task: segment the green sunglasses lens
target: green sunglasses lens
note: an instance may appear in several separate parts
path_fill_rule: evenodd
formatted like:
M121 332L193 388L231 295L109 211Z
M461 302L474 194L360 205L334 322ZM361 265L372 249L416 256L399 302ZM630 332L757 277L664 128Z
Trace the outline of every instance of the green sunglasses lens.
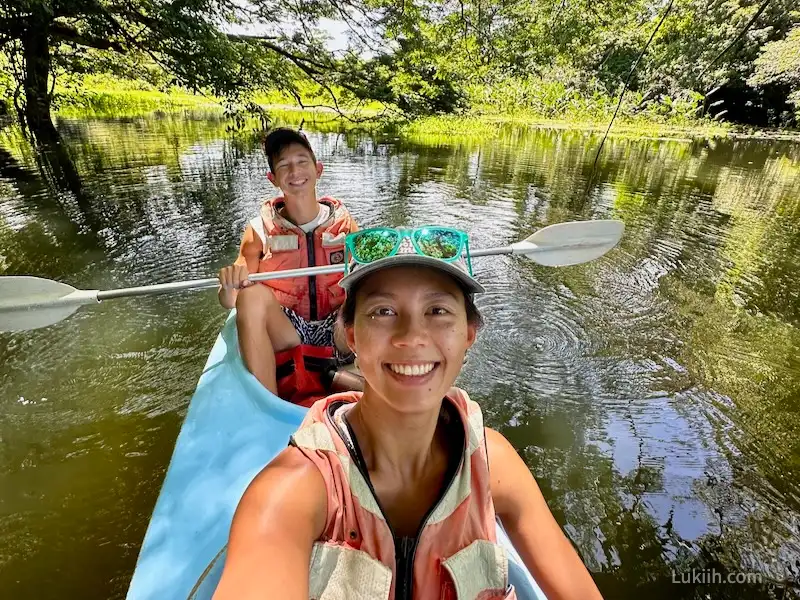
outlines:
M366 231L357 235L353 239L352 249L354 257L358 262L365 263L372 262L387 257L392 253L398 242L399 238L399 232L388 230Z
M431 228L424 228L415 232L415 242L422 252L427 256L440 259L449 260L457 257L462 247L462 237L457 232L445 229Z

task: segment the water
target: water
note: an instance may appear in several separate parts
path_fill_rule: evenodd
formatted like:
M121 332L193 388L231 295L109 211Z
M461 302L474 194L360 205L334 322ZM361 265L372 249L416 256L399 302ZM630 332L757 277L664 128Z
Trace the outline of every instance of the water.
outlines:
M407 141L318 132L309 136L326 168L318 189L344 200L362 226L439 223L468 229L474 248L509 244L548 224L575 219L617 218L628 227L620 246L598 262L567 268L544 268L522 258L475 258L474 267L489 291L478 302L487 320L458 383L484 407L488 424L503 431L530 465L550 506L608 598L790 598L799 591L800 539L800 293L795 281L800 253L800 145L786 141L609 139L587 192L598 134L507 128L494 141L458 143L441 137ZM111 302L83 309L55 327L0 337L0 596L12 598L123 598L187 403L225 314L211 290ZM211 276L235 257L242 229L273 189L265 177L266 161L251 135L232 137L219 120L166 117L116 121L65 120L59 123L81 183L67 170L41 177L37 159L10 127L0 131L0 273L52 277L82 288L111 288ZM755 573L761 583L715 583L712 572L724 577Z

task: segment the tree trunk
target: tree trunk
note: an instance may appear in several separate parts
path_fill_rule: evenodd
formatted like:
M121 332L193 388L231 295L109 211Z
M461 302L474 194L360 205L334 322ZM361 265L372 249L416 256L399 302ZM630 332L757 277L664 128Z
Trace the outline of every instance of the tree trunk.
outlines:
M52 120L50 112L51 104L48 82L51 60L49 44L49 34L50 16L45 14L31 18L26 32L21 38L25 63L25 75L23 85L25 96L25 105L24 112L26 124L30 133L42 144L58 142L60 138Z
M23 86L25 101L23 112L26 126L39 151L40 167L44 176L52 181L58 188L72 191L82 209L88 209L91 204L87 200L78 171L52 120L51 113L51 98L48 83L51 65L50 42L50 29L52 22L52 14L43 8L28 18L27 30L21 38L25 67Z

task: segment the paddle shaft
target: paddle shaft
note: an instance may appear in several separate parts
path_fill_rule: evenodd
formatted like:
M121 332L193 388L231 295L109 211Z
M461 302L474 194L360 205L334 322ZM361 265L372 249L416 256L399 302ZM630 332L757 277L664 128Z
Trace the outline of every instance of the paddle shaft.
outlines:
M187 290L215 288L220 285L217 278L190 280L111 290L79 290L67 284L31 276L0 276L0 331L20 331L40 328L55 324L71 315L80 307L111 299L166 294ZM618 243L624 230L624 222L613 220L558 223L545 227L523 240L506 246L471 251L471 257L498 255L517 255L524 256L543 266L559 267L580 264L599 258ZM345 264L339 264L252 274L247 277L252 282L340 273L344 272Z
M208 279L189 280L144 286L101 291L97 292L97 301L129 297L134 297L163 294L193 289L206 289L216 287L220 284L218 278L206 278ZM267 280L330 274L344 271L344 265L328 265L330 266L311 267L289 270L252 274L247 278L254 283Z
M551 252L555 250L561 251L578 250L588 250L606 246L608 242L580 241L582 242L560 244L555 248L551 246L547 245L538 246L534 243L523 241L510 246L474 250L470 250L470 257L480 257L494 255L516 254L517 255L528 255Z
M164 294L193 289L206 289L219 286L219 278L206 278L208 279L190 280L136 287L102 291L97 292L97 301L121 298ZM309 267L290 270L251 274L248 279L252 282L331 274L344 271L344 265L327 265L329 266ZM551 250L546 246L538 247L533 244L526 244L523 248L520 244L470 251L470 257L479 257L497 255L524 254L532 254L538 251L545 252ZM591 248L598 245L591 242L582 242L573 244L564 244L560 248L567 249Z
M193 289L206 289L219 286L219 278L206 278L208 279L190 280L144 286L101 291L97 292L97 300L100 301L121 298L164 294ZM247 278L252 282L331 274L345 271L341 264L280 271L252 274ZM513 254L513 246L500 247L473 251L470 256L484 256L504 254Z

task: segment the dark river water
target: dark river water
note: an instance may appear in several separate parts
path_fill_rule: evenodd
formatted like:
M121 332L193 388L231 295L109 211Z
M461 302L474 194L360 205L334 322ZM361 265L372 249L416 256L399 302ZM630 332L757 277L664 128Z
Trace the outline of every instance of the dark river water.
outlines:
M403 139L311 131L311 140L326 168L318 191L343 199L362 226L438 223L467 229L474 249L512 243L549 224L578 219L621 218L627 230L619 246L599 261L567 268L546 268L520 257L481 257L473 263L488 292L478 300L487 320L458 382L483 406L488 424L503 431L531 467L557 519L591 570L606 598L790 598L800 595L800 184L800 145L785 141L609 139L590 181L598 133L508 128L491 140ZM123 598L186 406L225 314L212 290L115 301L85 308L51 328L0 336L0 595L4 598ZM211 276L234 259L244 226L274 189L265 177L267 164L254 135L231 135L222 121L175 116L118 121L72 120L58 122L75 168L48 168L11 127L0 130L0 274L36 274L83 288L105 289Z

